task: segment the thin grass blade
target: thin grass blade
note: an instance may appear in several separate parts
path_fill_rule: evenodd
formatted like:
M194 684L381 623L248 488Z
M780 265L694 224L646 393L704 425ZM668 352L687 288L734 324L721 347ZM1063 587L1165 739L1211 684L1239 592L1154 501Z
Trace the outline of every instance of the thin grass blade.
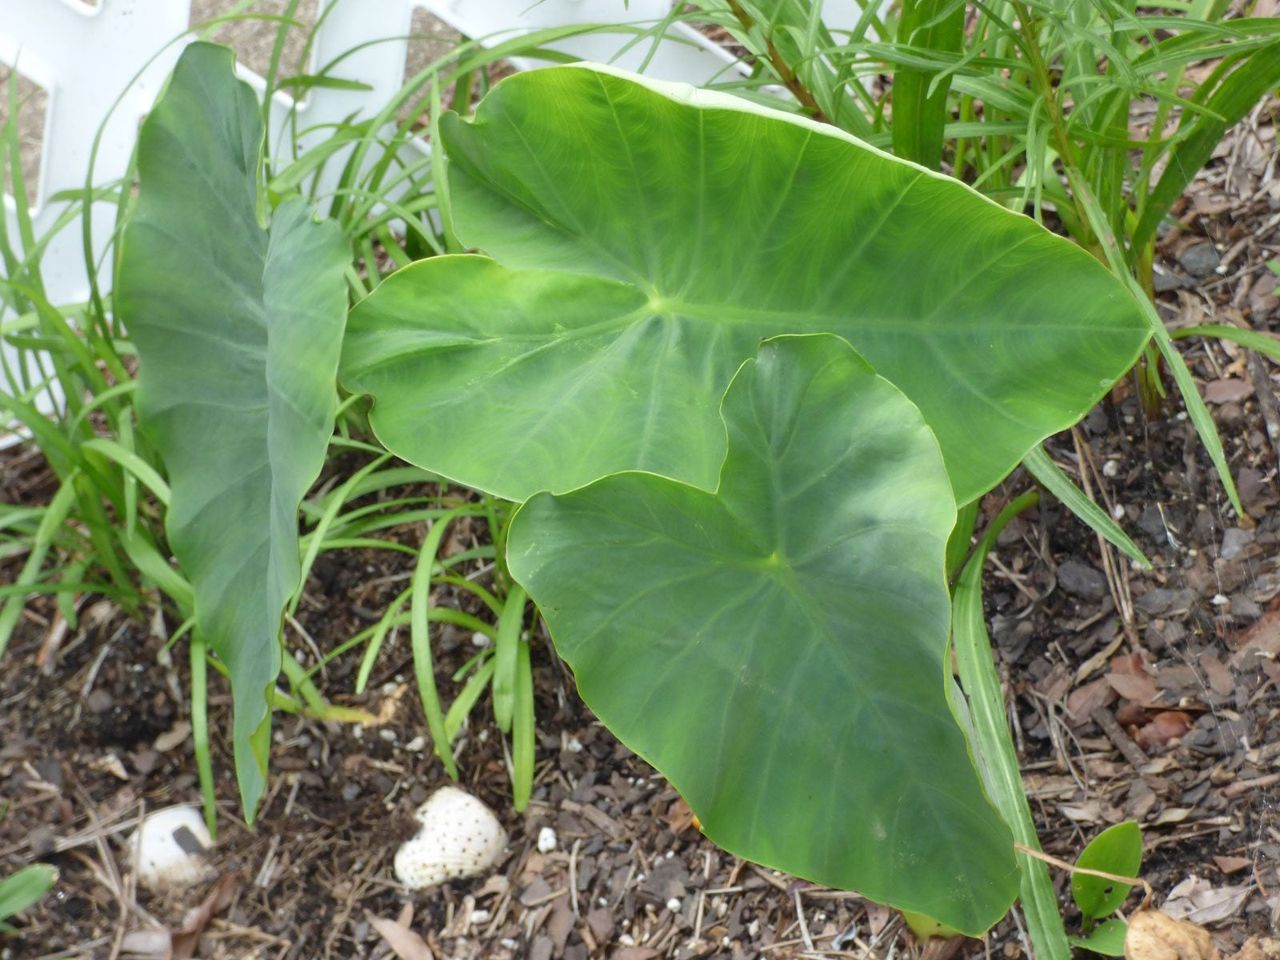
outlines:
M1012 831L1015 840L1029 848L1040 849L1008 724L1004 699L984 619L982 599L982 574L986 556L999 533L1014 516L1038 502L1038 494L1030 491L1007 506L991 524L962 573L953 598L953 647L962 686L967 697L974 741L973 746L990 798ZM1022 854L1017 855L1020 873L1020 896L1034 952L1040 960L1069 960L1071 954L1051 879L1044 863Z
M1170 333L1171 339L1178 340L1194 336L1215 337L1237 343L1280 363L1280 339L1272 335L1221 324L1208 324L1181 328Z
M1058 499L1079 519L1144 569L1151 569L1151 563L1142 551L1108 514L1080 490L1049 456L1042 445L1037 445L1024 457L1023 464L1036 480Z
M14 585L18 587L34 584L38 578L41 568L57 534L60 530L76 500L76 474L72 474L59 487L47 507L31 544L31 549ZM4 653L25 603L25 593L16 593L8 598L0 611L0 657Z
M496 667L493 686L494 719L505 734L511 731L518 693L518 654L521 638L527 594L519 584L513 584L498 620L495 657Z
M415 676L421 701L436 755L440 758L451 778L457 779L457 768L445 727L444 717L435 681L429 631L429 617L431 577L444 536L450 524L461 511L452 511L433 525L424 540L411 583L410 626Z
M530 643L522 638L519 642L515 683L515 704L512 733L512 772L513 804L517 812L523 812L527 807L531 797L535 763L535 724Z

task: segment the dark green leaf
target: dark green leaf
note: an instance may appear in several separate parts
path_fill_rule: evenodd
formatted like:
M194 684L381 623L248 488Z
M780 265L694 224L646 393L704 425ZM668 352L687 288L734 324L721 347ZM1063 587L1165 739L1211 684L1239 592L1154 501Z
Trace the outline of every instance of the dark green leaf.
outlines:
M251 87L235 78L231 50L200 42L185 49L167 91L142 127L139 151L140 195L122 242L116 303L137 349L140 365L137 398L142 424L160 452L173 490L167 526L172 547L194 589L197 625L231 674L237 771L246 814L251 820L265 781L269 719L267 692L279 674L281 613L299 584L300 568L296 513L300 500L322 465L337 403L335 377L346 306L344 242L335 224L316 223L308 206L298 198L283 203L265 228L258 220L261 111Z
M524 505L510 525L508 567L534 598L587 703L621 740L660 769L687 799L711 839L738 855L929 916L969 934L979 934L1004 914L1017 889L1010 833L984 795L946 696L949 605L943 558L956 513L937 443L915 406L835 336L771 339L734 379L722 407L729 449L717 493L641 472L615 475L563 496L537 495Z

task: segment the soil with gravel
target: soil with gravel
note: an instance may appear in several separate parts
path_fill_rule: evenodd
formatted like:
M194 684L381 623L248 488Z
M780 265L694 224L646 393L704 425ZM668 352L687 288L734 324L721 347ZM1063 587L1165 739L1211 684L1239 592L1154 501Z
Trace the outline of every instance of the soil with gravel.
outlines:
M987 609L1029 795L1046 850L1070 860L1105 825L1133 818L1145 829L1144 875L1166 909L1206 924L1225 949L1275 929L1280 908L1280 663L1280 497L1273 371L1225 342L1185 341L1185 353L1219 424L1248 516L1236 517L1175 398L1145 413L1130 380L1048 450L1129 530L1154 564L1150 572L1135 569L1050 498L1021 516L1002 535L986 573ZM738 860L704 840L676 791L594 720L542 634L534 632L538 761L533 803L524 815L513 814L501 739L482 700L460 745L462 781L501 815L512 842L492 875L411 894L394 883L390 862L416 807L447 778L425 745L406 635L389 638L364 697L351 697L359 651L330 663L321 684L335 702L366 708L382 722L357 728L288 715L276 722L270 790L253 831L241 824L228 744L229 697L215 682L211 707L222 831L213 858L218 896L193 955L220 958L393 957L376 921L401 919L437 958L570 960L714 957L743 958L940 956L941 948L915 943L896 914L847 892L829 890ZM119 957L131 931L177 929L216 881L168 901L136 888L124 840L143 811L200 799L191 748L186 644L165 649L173 624L151 610L131 619L104 600L84 599L79 629L53 643L54 611L34 601L8 651L0 678L0 874L39 859L61 870L57 890L0 939L0 958ZM1264 265L1280 249L1272 131L1255 125L1228 146L1180 212L1182 226L1165 236L1156 284L1171 328L1215 320L1280 333L1274 275ZM402 588L410 570L394 553L365 551L322 556L297 617L318 648L329 650L369 624ZM37 503L49 490L33 451L19 449L0 459L5 494ZM962 940L946 948L952 955L1020 957L1029 953L1016 910L982 942ZM446 627L436 639L438 682L452 694L451 674L474 652L470 635ZM986 518L1030 483L1019 471L983 503ZM555 848L537 848L544 827L554 829ZM1069 904L1067 876L1057 873L1061 901Z

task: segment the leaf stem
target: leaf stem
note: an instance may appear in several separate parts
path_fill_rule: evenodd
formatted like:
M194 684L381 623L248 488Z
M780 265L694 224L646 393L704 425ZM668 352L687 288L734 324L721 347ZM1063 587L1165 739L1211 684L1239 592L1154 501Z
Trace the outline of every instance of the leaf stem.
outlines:
M805 86L777 48L769 34L762 31L769 61L778 77L805 110L815 119L823 123L831 123L812 94ZM752 32L758 24L738 0L726 0L730 9L745 31Z
M1027 4L1018 0L1014 0L1012 5L1017 17L1025 54L1031 67L1031 75L1035 91L1043 103L1057 151L1071 180L1071 172L1080 169L1075 147L1068 134L1065 120L1053 81L1036 33L1035 19ZM1079 222L1086 229L1090 221L1079 198L1074 191L1068 191ZM1082 242L1082 246L1089 248L1090 244Z

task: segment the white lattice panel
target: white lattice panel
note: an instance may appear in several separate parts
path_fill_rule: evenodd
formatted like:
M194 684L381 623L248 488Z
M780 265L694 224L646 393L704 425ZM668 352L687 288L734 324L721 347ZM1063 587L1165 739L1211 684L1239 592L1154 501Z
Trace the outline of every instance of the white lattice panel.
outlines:
M31 198L37 235L44 235L56 221L62 205L48 202L57 192L84 186L94 141L104 117L115 107L99 141L93 177L96 183L114 182L125 173L139 123L189 39L190 0L100 0L96 6L76 0L0 0L0 59L46 89L48 98L38 193ZM312 88L299 112L299 126L305 128L377 111L401 85L413 11L420 6L468 36L493 44L537 28L580 23L653 25L669 12L667 0L324 0L321 7L331 6L316 34L313 63L326 64L366 43L377 41L344 58L335 74L368 84L369 91ZM732 69L732 59L697 33L677 24L670 29L671 37L656 46L650 38L634 44L632 33L603 33L567 39L557 47L578 58L611 62L662 77L704 84ZM55 303L77 302L87 295L81 234L75 224L50 241L41 261L48 294ZM94 210L93 245L99 256L105 248L114 213L105 203ZM274 103L275 130L281 130L289 102ZM4 198L11 236L17 235L13 200ZM101 274L105 283L111 265L104 264ZM538 63L516 60L521 69Z
M670 14L672 0L533 0L421 0L421 6L465 35L495 43L538 29L576 24L608 24L650 26L660 23ZM612 63L625 69L640 70L657 77L702 85L724 76L732 68L733 58L695 30L679 23L668 26L664 40L656 48L648 38L634 44L631 34L600 32L569 38L554 44L555 48L583 60ZM538 66L540 62L515 58L512 62L522 69Z
M0 0L0 60L40 84L48 94L38 193L32 198L37 236L46 234L61 211L47 200L55 193L84 186L97 130L114 101L123 99L104 129L98 149L96 181L103 182L119 178L127 167L139 122L172 67L181 46L171 43L186 30L188 9L184 0L104 0L96 9L76 0ZM81 299L86 293L80 232L73 225L52 240L42 259L49 294L55 301ZM11 237L16 236L15 213L11 197L4 197ZM99 240L110 228L110 207L101 206Z

